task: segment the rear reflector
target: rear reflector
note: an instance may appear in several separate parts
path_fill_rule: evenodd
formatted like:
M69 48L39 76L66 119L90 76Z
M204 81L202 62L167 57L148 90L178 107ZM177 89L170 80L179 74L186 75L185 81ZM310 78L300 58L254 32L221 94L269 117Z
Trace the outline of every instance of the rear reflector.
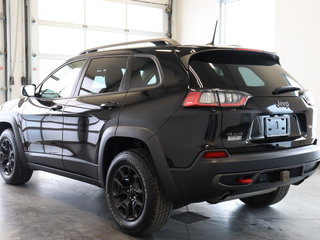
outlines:
M203 158L207 159L208 158L224 158L228 157L228 154L224 151L216 151L212 152L206 152L203 154Z
M244 106L247 102L251 95L247 93L239 91L227 90L215 90L211 91L207 90L209 91L190 91L187 95L184 101L183 106L186 107L219 107L217 106L226 107L239 107Z
M237 182L243 184L249 184L253 182L253 179L249 178L245 179L238 179Z

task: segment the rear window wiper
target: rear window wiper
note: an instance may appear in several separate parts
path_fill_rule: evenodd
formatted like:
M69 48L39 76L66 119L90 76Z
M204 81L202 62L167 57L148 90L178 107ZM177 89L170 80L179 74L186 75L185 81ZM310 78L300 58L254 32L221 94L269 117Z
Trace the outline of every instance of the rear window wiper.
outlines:
M273 90L272 94L275 95L285 93L292 92L296 91L301 90L300 88L292 86L283 86L278 88L277 88Z

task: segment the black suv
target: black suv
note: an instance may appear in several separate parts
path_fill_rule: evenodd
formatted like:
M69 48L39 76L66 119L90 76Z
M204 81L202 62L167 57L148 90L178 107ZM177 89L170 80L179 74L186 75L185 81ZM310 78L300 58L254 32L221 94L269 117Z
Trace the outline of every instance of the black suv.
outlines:
M123 231L133 235L143 235L159 230L169 217L172 207L176 208L195 202L206 201L213 203L234 199L239 199L250 206L263 207L276 203L285 197L291 184L298 185L315 172L320 162L320 154L315 133L316 116L312 95L298 83L280 66L278 57L271 53L254 50L207 45L203 46L183 46L171 39L155 39L147 41L131 42L132 48L118 48L130 43L105 46L87 50L68 61L48 76L39 86L29 85L22 87L23 98L3 103L0 114L1 150L0 169L3 179L9 184L23 184L31 178L33 170L42 170L93 184L106 189L107 204L115 221ZM138 44L147 43L154 46L142 47Z

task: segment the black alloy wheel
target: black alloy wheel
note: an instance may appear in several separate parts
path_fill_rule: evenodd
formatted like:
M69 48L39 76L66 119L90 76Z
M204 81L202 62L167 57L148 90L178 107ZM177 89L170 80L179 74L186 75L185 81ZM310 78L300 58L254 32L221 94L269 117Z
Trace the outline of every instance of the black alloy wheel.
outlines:
M0 173L2 177L7 184L16 185L20 185L25 183L29 181L33 173L33 171L28 167L26 162L22 153L18 151L18 145L14 134L12 129L6 129L1 133L0 140Z
M111 200L116 208L117 208L118 212L123 219L127 221L133 221L137 220L140 216L143 210L145 199L145 193L143 185L141 178L135 169L127 165L124 165L117 170L113 178L112 191L113 196Z
M12 143L10 140L11 139L5 138L1 143L0 155L0 159L1 169L5 175L10 176L13 174L15 166L15 155Z
M172 201L166 195L159 180L154 167L152 163L152 159L149 152L144 149L131 149L119 153L114 158L109 167L106 178L106 196L108 207L113 218L117 225L126 233L136 236L140 236L150 234L159 230L166 222L170 214L172 207Z

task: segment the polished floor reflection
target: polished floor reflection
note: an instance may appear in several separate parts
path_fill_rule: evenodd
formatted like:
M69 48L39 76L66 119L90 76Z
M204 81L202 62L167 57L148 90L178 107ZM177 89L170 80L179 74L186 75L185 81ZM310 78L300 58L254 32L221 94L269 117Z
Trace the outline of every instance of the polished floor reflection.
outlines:
M119 232L115 224L111 221L110 216L105 206L103 190L93 186L58 176L42 172L36 172L28 184L18 187L6 185L1 179L0 184L0 240L23 240L27 239L40 240L81 239L85 240L108 239L116 240L127 239L136 239ZM215 205L204 203L192 204L186 207L173 211L174 215L189 211L209 218L192 223L187 224L175 219L170 219L161 231L143 239L165 239L198 240L221 239L225 240L240 239L250 240L255 239L288 239L292 240L299 239L318 240L320 235L320 208L319 204L320 194L320 170L317 174L298 187L293 186L285 199L276 205L262 210L249 208L237 200Z

